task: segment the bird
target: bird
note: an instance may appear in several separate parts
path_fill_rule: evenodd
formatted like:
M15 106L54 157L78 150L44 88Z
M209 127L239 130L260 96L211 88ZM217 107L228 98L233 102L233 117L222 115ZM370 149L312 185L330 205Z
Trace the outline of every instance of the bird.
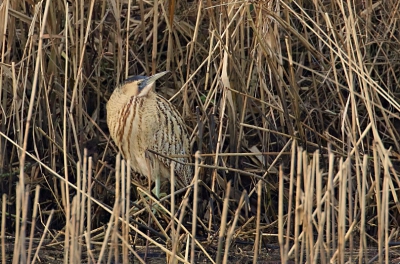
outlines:
M136 172L147 177L151 177L151 182L155 181L155 189L152 190L159 199L161 180L170 180L171 168L171 163L175 161L174 168L175 181L174 184L180 188L190 185L193 177L193 168L187 163L190 163L190 140L184 120L174 105L162 96L155 92L155 81L169 72L165 71L149 76L133 76L125 80L115 88L106 105L107 115L107 124L112 138L125 160L130 160L131 168ZM180 157L172 159L167 157L171 155L175 155Z

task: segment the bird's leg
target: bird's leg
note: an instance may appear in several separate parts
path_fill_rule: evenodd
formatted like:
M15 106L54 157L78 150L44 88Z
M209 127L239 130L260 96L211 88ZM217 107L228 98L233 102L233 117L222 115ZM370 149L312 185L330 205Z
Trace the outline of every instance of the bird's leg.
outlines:
M158 174L156 175L155 176L155 186L153 190L153 192L158 199L160 198L160 188L161 182L160 175Z
M156 199L160 199L160 183L161 185L160 175L157 173L155 176L155 186L152 191L154 195L158 198ZM153 207L153 214L156 214L158 207L158 205L154 204Z

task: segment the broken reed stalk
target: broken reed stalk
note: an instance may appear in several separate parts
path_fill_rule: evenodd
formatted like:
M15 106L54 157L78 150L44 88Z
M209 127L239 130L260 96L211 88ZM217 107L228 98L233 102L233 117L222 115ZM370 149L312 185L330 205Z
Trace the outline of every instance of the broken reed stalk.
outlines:
M390 58L398 56L397 23L391 17L398 3L390 0L372 4L367 1L363 7L355 8L350 1L319 2L311 7L292 1L269 2L260 4L229 2L219 6L211 2L176 6L173 19L166 21L165 1L132 3L114 0L104 1L96 8L93 1L72 4L68 1L48 1L30 5L21 0L3 1L0 7L1 78L0 85L0 174L12 167L19 166L20 182L8 199L3 195L1 242L2 261L6 263L6 237L9 233L8 221L15 223L15 248L21 257L12 256L16 260L30 261L34 226L40 224L32 218L29 246L25 251L25 231L29 232L27 190L28 186L25 157L40 167L40 178L54 177L54 183L40 182L42 193L33 209L52 198L58 219L65 219L64 227L57 231L65 234L65 262L72 261L84 241L91 260L95 262L91 242L100 243L102 233L93 237L91 208L96 205L109 214L116 214L111 222L111 237L106 237L106 251L115 254L122 251L126 261L128 229L138 237L137 226L130 225L126 203L115 201L113 212L106 205L114 201L99 202L92 198L91 169L86 170L81 155L82 143L96 136L101 139L95 151L102 157L95 167L105 167L104 157L112 157L102 123L104 118L102 108L109 95L109 88L123 76L161 71L164 67L172 70L175 90L166 92L177 107L182 105L175 98L181 96L192 134L198 133L198 127L192 126L190 110L199 107L204 157L211 156L214 166L202 167L213 171L212 191L206 190L211 200L208 222L193 215L193 220L206 229L209 243L217 231L212 224L221 220L211 206L223 204L222 199L226 189L217 172L225 171L226 180L235 175L233 189L248 188L249 198L255 193L260 179L268 183L266 189L275 195L279 192L279 220L267 196L260 202L267 222L279 223L279 234L284 259L288 257L302 263L305 258L311 262L325 262L352 259L357 254L345 255L347 249L359 249L359 262L368 261L364 253L367 245L378 245L379 262L389 259L389 240L396 226L390 217L399 211L397 204L398 175L386 148L390 145L393 156L399 151L396 111L400 110L397 100L398 64ZM254 233L262 237L265 223L256 217L245 219L239 214L238 223L241 227L232 239L254 239ZM162 213L167 222L175 223L189 239L191 260L195 249L210 258L204 245L195 238L193 230L186 230L176 216ZM296 156L297 165L291 160L290 181L277 182L277 165L284 164L289 147ZM17 176L9 176L1 183L5 190L13 190ZM120 198L129 197L128 182L121 179ZM306 154L292 146L291 139L298 139L306 150ZM229 217L235 216L239 209L231 202L227 211ZM376 239L365 234L368 228L376 228L379 235ZM149 205L143 211L130 215L136 220L142 213L152 215ZM317 167L328 159L328 175ZM319 148L320 153L309 162L310 154ZM63 10L63 18L52 15L57 10ZM123 229L122 241L117 229L120 224ZM60 150L63 154L63 162L57 163ZM108 172L96 169L96 177ZM14 206L17 216L10 214L9 208ZM361 242L355 246L352 242L357 236ZM225 245L224 260L227 255L228 239ZM381 27L372 27L379 18ZM379 34L381 45L373 41ZM26 140L32 148L26 153ZM85 207L88 221L84 228ZM263 256L262 247L255 259ZM77 169L79 161L85 172ZM155 227L164 229L158 220ZM73 185L71 179L81 179ZM289 251L289 240L294 242ZM74 201L70 195L76 191Z
M116 173L115 197L115 201L113 211L114 218L112 224L110 220L111 231L110 240L111 246L111 250L114 254L109 253L108 257L108 261L111 261L113 254L114 256L114 261L118 263L119 261L119 246L117 233L119 232L120 223L119 218L121 216L122 206L122 179L125 175L125 160L120 160L119 166L117 165L118 170ZM121 157L118 158L121 159Z
M365 155L363 158L362 168L363 166L362 175L361 185L360 200L360 239L359 243L360 247L358 258L359 258L359 264L363 263L362 262L363 257L364 253L364 249L367 247L366 238L365 219L366 221L366 191L367 181L368 161L368 157Z
M245 190L242 194L238 204L239 205L237 209L236 210L235 215L228 232L227 233L225 245L225 249L224 253L223 264L227 264L228 262L228 258L230 254L230 248L232 239L234 235L236 226L239 216L241 212L242 207L244 203L245 195L246 197L246 193Z
M338 260L342 263L344 263L345 244L345 240L346 216L348 211L346 206L347 186L347 178L348 174L346 164L343 163L343 159L341 157L339 164L339 170L338 174L339 178L339 186L340 186L339 190L338 213L338 240Z
M289 196L287 208L292 208L293 205L294 193L295 178L296 168L295 163L296 165L296 157L298 157L298 153L295 151L297 148L297 141L293 140L292 143L291 149L292 149L291 157L289 187ZM285 262L285 261L288 255L289 247L290 234L293 232L292 227L292 214L293 214L292 210L288 210L287 218L286 233L286 239L282 257L281 258L282 262L286 263ZM281 194L279 197L279 201L281 201ZM281 166L280 169L279 173L281 174ZM279 188L284 188L280 186ZM280 217L284 217L282 216L280 215Z
M6 245L5 241L6 223L6 214L7 216L6 210L6 206L7 196L8 195L4 194L2 196L2 206L1 229L1 245L2 259L2 263L6 263Z
M37 259L39 259L39 255L42 250L41 246L42 246L44 240L47 235L48 230L49 232L49 227L52 220L52 218L54 214L54 209L52 209L46 223L44 227L44 230L42 235L40 239L39 245L38 245L31 263L34 264Z
M199 199L198 201L199 189L199 175L200 169L199 165L200 157L200 151L195 152L195 162L194 177L192 182L194 183L193 196L193 200L192 229L192 240L191 244L190 261L192 263L194 263L195 259L195 244L194 240L196 239L197 221L198 209L198 205Z
M170 263L176 263L173 261L175 261L178 248L180 245L179 236L183 223L183 219L188 202L188 198L184 198L184 199L182 202L182 207L178 222L177 224L177 228L175 233L173 242L172 246L172 250L171 259ZM186 249L185 259L187 262L188 256L188 246ZM189 238L187 241L187 247L189 244ZM192 238L192 240L194 239L196 238Z
M255 264L257 263L260 246L260 240L262 237L260 228L261 220L262 197L262 191L263 183L262 181L258 181L257 188L257 207L256 226L256 231L255 229L256 234L255 238L254 249L253 264Z
M91 225L92 213L92 183L93 185L92 178L92 166L93 162L92 157L89 157L88 171L87 188L87 195L88 193L86 208L87 208L86 215L87 222L86 225L86 230L84 230L85 236L86 252L87 250L88 259L87 257L88 264L91 264L93 258L93 254L91 245L92 245L91 235L92 229ZM130 175L128 172L128 180Z
M122 195L123 204L124 208L122 216L125 217L125 223L123 223L123 232L122 230L123 244L122 253L123 263L129 263L128 255L129 251L129 237L130 229L128 224L130 220L130 211L131 183L131 171L130 160L128 160L127 159L125 171L126 169L126 177L122 177L123 184L122 185L123 194Z
M117 209L118 205L117 194L120 190L116 186L116 197L114 205L107 228L104 234L104 238L100 252L99 257L100 262L103 258L109 245L109 240L111 233L112 230L114 226L114 221L118 221L115 219L119 217L114 213ZM120 154L118 154L116 160L116 167L115 165L116 173L116 185L119 186L119 177L121 169L121 159Z
M227 222L227 218L229 202L229 198L231 186L231 182L228 182L226 191L223 205L223 209L221 217L221 224L220 228L219 233L217 248L216 260L216 264L220 264L221 262L223 251L222 253L223 246L223 242L225 237L225 233Z
M287 263L287 255L285 255L284 236L284 224L283 226L284 218L283 212L284 202L284 194L283 196L284 190L284 181L282 167L281 165L279 168L279 193L283 195L279 195L278 206L278 242L280 247L280 251L281 259L282 263ZM255 251L255 255L254 258L253 263L256 263L257 258L255 257L258 256L258 247ZM256 241L258 241L257 236L256 237ZM259 222L258 220L257 223ZM256 254L257 251L257 256Z
M33 210L31 223L30 238L28 251L26 263L30 263L31 262L32 250L33 245L34 237L35 232L34 232L36 225L37 216L38 212L39 202L40 186L38 184L35 189L35 196L33 206Z

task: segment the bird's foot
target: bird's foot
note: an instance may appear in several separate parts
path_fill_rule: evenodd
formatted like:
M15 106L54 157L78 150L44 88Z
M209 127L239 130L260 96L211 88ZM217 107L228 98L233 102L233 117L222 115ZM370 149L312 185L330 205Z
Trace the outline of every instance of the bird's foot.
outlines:
M162 211L163 209L164 211L163 206L159 206L156 202L153 201L152 207L153 209L153 214L155 214ZM164 197L167 196L167 193L163 192L164 193L160 193L158 192L157 194L156 186L152 191L152 192L157 198L159 200Z
M155 192L155 189L153 189L152 192L153 195L149 196L151 194L147 193L144 193L140 194L140 198L133 203L137 205L138 206L134 209L134 213L137 213L141 211L145 210L146 207L150 209L153 213L155 215L165 210L165 209L159 202L160 199L167 196L167 193L164 192L157 195L159 196L158 198ZM142 208L144 209L139 209Z

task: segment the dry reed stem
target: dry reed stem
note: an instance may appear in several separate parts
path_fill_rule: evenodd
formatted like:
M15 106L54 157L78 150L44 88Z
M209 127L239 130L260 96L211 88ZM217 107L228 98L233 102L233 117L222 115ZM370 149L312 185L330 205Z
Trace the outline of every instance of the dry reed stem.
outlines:
M263 187L262 181L259 181L257 185L257 211L256 230L255 229L256 233L254 248L254 252L253 263L257 263L260 247L260 242L261 232L260 228L261 214L262 191Z
M217 250L216 259L215 264L220 264L223 252L222 251L223 246L223 242L225 235L226 226L227 222L227 219L229 199L231 184L232 183L228 182L224 200L223 209L221 217L221 225L219 231L218 243Z
M2 259L2 263L6 263L5 259L6 257L6 253L5 245L6 247L5 240L5 231L6 233L5 226L6 208L7 195L5 194L3 194L2 199L2 211L1 230L1 243Z
M98 255L90 245L97 245L104 235L96 227L108 222L112 225L101 260L117 258L127 261L127 252L137 253L129 247L128 234L134 232L134 243L150 237L131 223L144 222L142 218L149 214L156 228L169 240L173 237L166 231L175 228L175 244L187 237L186 254L202 256L212 261L212 246L218 246L214 239L223 208L227 207L225 239L233 233L231 253L237 240L254 241L257 233L265 243L281 243L281 259L292 259L298 262L357 261L361 263L371 261L366 246L377 246L379 262L391 259L390 240L396 240L397 215L400 210L397 191L400 185L397 156L400 151L398 124L398 55L397 12L400 2L393 0L357 5L350 1L314 2L272 1L266 2L165 2L101 1L97 7L94 2L42 1L38 3L17 0L1 2L0 8L0 43L0 174L4 193L2 213L2 261L7 262L6 236L12 234L19 257L13 256L14 260L30 261L35 230L45 228L35 218L49 219L49 208L53 209L60 223L52 222L54 241L51 245L60 245L58 239L64 234L65 264L75 259L84 250L90 262L97 262ZM140 202L145 208L131 215L129 180L122 176L116 193L108 191L115 187L114 160L115 146L108 139L105 123L104 104L116 83L132 74L150 74L166 69L171 70L173 78L157 91L169 98L182 111L192 136L202 154L201 173L190 188L198 188L199 194L186 209L193 212L192 231L184 227L188 217L162 211L157 222L144 198ZM36 183L40 185L40 195L32 210L41 209L38 216L28 211L28 194ZM260 181L265 182L261 202L257 203L254 194ZM233 181L229 205L223 199L229 179ZM93 168L82 151L86 146L93 159ZM207 241L196 238L195 231L201 227ZM224 256L218 255L225 263L230 242L226 239ZM259 255L251 257L263 261L266 255L262 246ZM152 203L164 208L169 197ZM185 204L176 200L171 205L182 208ZM250 194L241 202L243 190ZM196 108L197 122L192 120ZM139 195L150 196L139 189ZM16 225L11 231L9 223ZM296 148L297 141L302 150Z
M285 254L284 239L284 230L283 223L284 219L283 214L283 195L279 195L278 208L278 240L280 248L281 261L284 263L288 262L287 261L287 254ZM279 172L279 193L283 193L284 188L284 183L282 167L280 165ZM256 263L257 258L255 257L258 256L258 247L255 251L255 256L253 262L254 263ZM261 205L261 201L260 199L260 203ZM255 240L258 241L258 239Z
M193 192L193 204L192 225L192 239L190 257L190 261L192 264L195 260L195 244L194 240L196 236L197 224L198 205L199 185L199 178L200 166L199 168L200 153L198 150L195 154L195 165L193 181L194 185Z
M40 239L40 240L39 244L37 248L34 256L31 263L34 264L36 259L37 259L41 250L41 246L45 237L47 232L48 232L49 226L51 222L53 214L54 214L54 210L51 210L50 214L47 220L44 231Z
M34 205L32 216L32 221L31 225L30 238L27 257L26 263L30 263L30 261L31 257L34 238L34 229L36 226L36 221L38 212L39 196L40 191L40 187L41 186L37 185L35 191L35 196L33 205Z
M178 248L178 243L180 243L178 236L180 232L182 226L183 218L185 214L185 210L187 206L188 202L188 200L189 199L185 198L182 203L182 209L179 219L176 230L174 240L173 238L172 251L171 259L170 263L174 263L176 255L176 252ZM187 257L189 251L187 250L186 249L187 254L185 254L185 258L186 262L188 258L188 255ZM188 239L187 245L189 245L189 241ZM189 237L188 238L189 240Z

